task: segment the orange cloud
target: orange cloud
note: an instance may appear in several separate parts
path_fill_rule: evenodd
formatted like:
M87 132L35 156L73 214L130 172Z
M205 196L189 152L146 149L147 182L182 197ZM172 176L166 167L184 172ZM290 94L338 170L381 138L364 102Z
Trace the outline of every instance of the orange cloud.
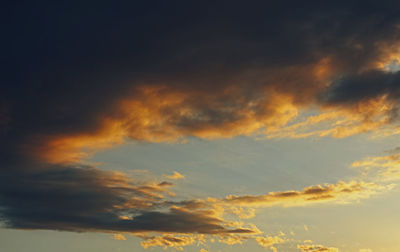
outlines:
M213 242L217 241L221 243L229 245L242 244L249 240L255 240L261 247L268 248L274 251L277 251L275 245L281 244L285 243L289 241L283 235L277 236L260 236L253 234L249 234L245 235L241 234L217 234L210 236L211 235L185 234L162 234L158 236L149 236L146 234L137 233L136 236L144 240L141 244L145 249L152 247L162 247L165 249L170 248L174 248L178 250L183 250L183 247L196 244L199 245L205 244L207 242Z
M203 242L209 239L215 241L215 236L219 242L230 245L241 244L249 240L254 240L261 246L277 252L276 245L282 244L290 241L283 232L276 236L260 236L263 232L253 225L229 220L228 216L232 213L241 219L251 218L255 215L254 208L272 207L275 206L291 207L306 206L311 204L324 203L348 203L358 201L363 198L367 198L377 193L386 191L392 189L391 185L381 185L370 182L356 181L352 180L348 182L339 182L335 184L326 184L307 187L302 190L296 191L271 192L267 194L255 196L251 195L241 196L236 196L230 195L222 199L211 198L177 202L171 208L181 213L193 213L200 218L210 218L221 224L226 228L216 232L205 234ZM175 240L162 234L162 235L145 241L143 247L156 246L172 247L177 246L172 241L176 241L180 250L185 245L192 245L196 240L191 234L185 234L186 238L182 238ZM309 244L313 241L307 240L305 245L298 245L298 248L303 251L318 251L337 252L338 248ZM304 228L307 232L308 227L304 224ZM233 231L227 231L229 226ZM174 235L183 235L178 233ZM164 238L168 238L166 242Z
M183 247L186 246L194 244L196 241L199 245L200 244L204 243L205 241L204 235L178 235L180 236L175 235L165 234L161 236L152 236L150 237L143 235L138 234L137 236L145 240L141 243L142 247L146 249L150 247L159 246L165 248L163 249L170 248L174 248L178 250L183 250Z
M100 114L95 120L93 128L69 133L62 131L55 133L41 133L29 135L19 146L23 152L51 163L79 162L97 151L115 146L128 140L156 142L177 142L188 136L193 136L206 139L229 138L241 135L271 138L285 138L330 137L341 138L372 131L377 135L384 136L400 133L400 128L391 126L393 112L398 104L386 92L351 103L347 102L321 102L318 97L323 91L329 93L333 78L341 71L341 66L333 57L322 56L313 62L301 65L259 68L233 74L230 78L221 79L217 86L204 88L199 85L187 86L179 81L165 80L154 80L135 85L133 93L117 100L110 108L111 112ZM306 116L310 112L315 112L310 116Z
M297 118L300 110L311 102L318 90L325 86L327 80L332 74L334 68L330 59L325 57L309 64L276 68L257 69L236 73L231 78L223 79L219 85L212 89L205 89L195 86L189 88L183 83L175 83L170 80L161 80L135 86L133 94L120 99L111 106L112 113L100 114L95 120L95 126L90 130L77 130L70 133L63 131L52 134L43 133L30 135L21 145L24 153L30 153L36 157L51 163L77 162L86 158L96 151L111 147L123 143L128 139L139 141L162 142L174 142L187 136L192 136L209 139L220 138L228 138L240 135L264 134L264 132L275 132ZM281 86L282 78L285 78L285 84ZM301 84L299 80L305 81L307 85ZM254 84L247 84L254 78Z
M184 175L183 175L176 171L173 171L175 172L171 175L166 175L164 176L170 179L177 180L177 179L181 179L185 178Z
M114 240L126 240L125 236L124 236L121 234L114 234L113 236Z
M264 237L257 237L256 240L259 245L265 248L268 248L274 251L278 251L277 250L274 246L274 245L279 244L285 243L287 240L279 236L266 236Z
M255 209L250 208L238 207L231 207L230 210L233 214L237 215L239 218L244 219L249 219L255 217Z
M356 106L343 108L326 108L319 114L306 117L303 121L294 123L274 130L270 130L266 132L266 138L296 138L319 137L323 137L330 136L336 138L343 138L362 133L374 131L375 136L385 136L393 134L398 134L398 130L390 127L390 111L392 111L394 105L387 101L386 97L380 97L380 98L363 102Z
M130 139L139 141L162 142L175 142L187 136L192 136L209 139L218 138L228 138L240 135L255 136L264 136L268 138L283 138L330 137L341 138L367 132L375 132L375 136L386 136L400 133L400 129L390 126L392 112L396 105L385 96L363 101L352 106L335 106L317 107L317 114L303 118L303 114L307 112L310 104L297 101L295 94L282 91L275 87L261 88L255 97L242 97L244 90L240 87L230 87L220 90L221 93L212 94L193 91L180 91L161 86L139 87L137 97L120 101L117 116L105 118L99 121L98 129L90 133L43 135L32 136L21 147L23 151L51 163L77 162L88 157L94 152L121 144Z
M51 163L76 163L88 157L95 152L101 150L109 148L123 143L126 136L126 132L121 121L109 120L104 119L99 124L97 130L89 134L87 133L83 133L68 135L56 135L52 136L40 135L32 137L25 143L21 147L22 151L32 157L37 157Z
M363 160L353 162L351 166L358 169L362 169L364 175L366 176L373 177L378 180L388 181L399 180L400 178L400 154L391 154L391 155L371 157L364 158Z
M241 235L237 235L229 234L227 235L221 235L220 239L219 240L220 243L223 243L228 245L243 244L243 242L247 241L250 237Z
M307 187L300 191L271 192L264 195L254 196L250 195L242 196L229 195L222 201L226 204L238 206L268 207L275 206L293 207L294 206L303 206L318 203L326 202L347 203L352 201L356 201L363 198L367 198L377 193L391 189L390 186L379 185L374 183L360 182L355 181L343 182L342 181L335 184L327 184Z
M305 252L339 252L339 250L338 248L330 247L326 247L322 245L297 245L297 248L302 251Z

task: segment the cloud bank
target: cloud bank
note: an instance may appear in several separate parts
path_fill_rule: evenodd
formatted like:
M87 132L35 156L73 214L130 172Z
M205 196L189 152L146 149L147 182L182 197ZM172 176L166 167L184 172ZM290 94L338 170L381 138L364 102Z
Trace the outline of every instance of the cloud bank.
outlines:
M371 182L354 181L308 187L298 191L274 192L256 196L228 196L223 199L172 201L169 194L170 181L140 182L121 173L104 171L83 163L93 152L130 141L157 142L175 142L190 137L209 139L234 137L242 135L272 138L286 137L293 138L317 136L345 137L374 130L383 135L398 134L399 73L392 70L399 58L399 3L393 2L383 5L376 2L337 1L333 3L307 2L266 3L261 1L251 4L234 1L187 3L165 2L119 5L110 6L103 2L74 4L43 1L39 3L7 3L3 17L10 24L4 31L4 48L0 102L0 214L2 222L11 228L126 233L162 232L162 237L144 236L143 246L179 244L183 246L201 240L172 237L165 233L221 235L223 242L242 241L244 236L258 233L254 228L231 225L220 214L228 208L239 216L250 218L255 213L242 207L298 206L321 202L349 201L367 197L388 188ZM262 245L278 243L280 239L264 238L255 239ZM165 177L171 179L184 178L176 173ZM317 112L309 117L302 114L309 110Z

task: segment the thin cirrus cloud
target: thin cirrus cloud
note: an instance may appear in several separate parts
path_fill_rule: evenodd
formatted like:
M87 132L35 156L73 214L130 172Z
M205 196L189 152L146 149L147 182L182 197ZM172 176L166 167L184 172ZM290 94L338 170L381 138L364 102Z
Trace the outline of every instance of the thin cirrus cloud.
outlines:
M400 155L395 153L394 154L379 156L367 157L361 160L353 162L352 167L361 171L364 176L371 177L375 177L382 181L398 181L400 178ZM396 153L399 150L396 148Z
M399 104L398 73L386 69L398 59L399 3L377 8L377 3L367 3L361 8L355 3L337 1L333 3L294 3L289 10L286 4L258 3L254 5L222 1L211 5L191 3L170 4L160 1L157 5L137 4L108 6L103 3L75 6L71 3L50 3L44 7L31 3L7 4L5 17L13 26L5 31L5 65L3 69L0 105L0 219L11 228L142 234L144 248L158 245L179 247L201 241L202 237L181 239L164 234L171 233L195 235L220 235L223 243L234 243L256 237L256 241L272 249L284 238L261 238L255 227L230 224L223 217L223 210L228 209L241 218L251 218L256 213L242 207L300 206L323 202L347 202L367 197L390 188L374 182L352 181L308 187L298 191L273 192L262 195L228 196L222 199L198 199L176 202L170 199L172 183L167 181L141 183L121 173L104 171L83 163L92 153L129 141L148 142L175 142L189 136L207 139L226 138L242 135L272 138L286 137L293 138L316 136L344 137L379 129L383 135L398 134L396 124ZM316 108L317 114L301 119L303 112ZM162 233L162 237L146 235L148 232ZM177 173L165 178L177 179L182 177Z

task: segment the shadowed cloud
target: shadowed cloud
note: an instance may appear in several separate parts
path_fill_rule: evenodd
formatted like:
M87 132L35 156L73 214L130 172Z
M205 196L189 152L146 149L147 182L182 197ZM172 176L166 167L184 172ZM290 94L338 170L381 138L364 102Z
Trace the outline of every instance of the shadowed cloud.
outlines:
M224 221L207 213L197 212L191 212L169 206L163 199L163 194L168 192L164 189L166 182L158 184L143 184L134 181L122 173L102 171L92 167L82 167L54 166L47 170L21 173L16 172L2 173L0 186L1 214L2 219L8 227L27 229L46 229L76 231L113 232L150 232L203 233L242 233L253 232L248 229L228 229L223 226Z
M296 118L302 109L319 102L318 97L336 76L352 76L360 73L369 84L368 90L375 90L374 84L384 78L384 89L394 87L385 75L367 74L369 70L375 71L396 52L398 43L398 4L394 2L384 7L371 2L360 4L351 1L330 3L291 3L292 7L288 9L286 4L258 2L252 5L229 1L214 3L160 3L149 6L145 4L113 5L98 3L87 8L88 3L77 7L71 3L42 5L29 3L8 5L6 18L15 25L5 41L8 49L4 58L8 60L5 70L1 97L2 155L6 159L18 152L32 153L53 162L76 161L86 156L85 150L93 151L121 143L128 139L147 141L170 141L187 136L211 138L254 134L275 132ZM350 96L352 88L332 88L334 95L325 95L332 101ZM363 129L350 134L368 131ZM74 22L69 21L70 16L74 17Z

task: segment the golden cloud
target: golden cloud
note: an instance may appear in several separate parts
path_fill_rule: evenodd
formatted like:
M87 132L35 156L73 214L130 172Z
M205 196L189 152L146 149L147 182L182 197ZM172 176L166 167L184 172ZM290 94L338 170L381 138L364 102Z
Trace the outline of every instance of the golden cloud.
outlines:
M267 236L263 237L257 237L256 240L259 245L266 248L270 248L272 250L277 249L273 247L275 246L273 245L285 243L286 241L285 239L279 236Z
M254 196L252 195L241 196L231 195L227 196L222 202L229 205L240 206L266 207L277 206L289 207L298 206L304 206L317 203L329 202L342 203L346 203L364 198L368 198L372 195L392 189L390 186L380 185L370 182L359 182L352 180L353 181L345 182L341 181L336 184L326 184L307 187L300 191L293 191L273 192L263 195Z
M114 240L126 240L125 236L121 234L114 234L113 236Z
M358 169L362 169L364 175L366 176L373 177L378 180L388 181L399 180L400 178L400 154L393 154L389 155L370 157L365 158L362 160L353 162L351 166Z
M302 251L305 252L339 252L339 250L338 248L330 247L326 247L322 245L298 245L297 248Z
M305 117L309 110L306 104L298 102L293 94L270 88L258 91L257 98L252 97L246 99L241 97L242 89L238 88L223 90L221 94L210 95L203 93L176 91L162 86L156 87L139 87L139 98L125 100L120 102L119 117L99 119L98 129L90 133L83 133L68 135L36 135L20 146L22 151L51 163L77 162L88 157L94 152L121 144L130 139L138 141L163 142L175 142L188 136L210 139L219 138L228 138L241 135L254 136L260 136L268 138L288 138L329 137L342 138L362 133L373 131L376 136L386 136L400 133L400 129L391 125L393 112L396 106L386 95L376 98L362 101L352 106L329 106L317 108L312 115Z
M135 235L145 240L141 243L142 247L146 249L150 247L159 246L165 248L174 248L178 250L183 250L183 247L186 246L191 245L195 243L201 244L205 242L205 240L204 235L178 235L180 236L169 234L165 234L161 236L153 236L149 237L145 235L136 234L138 235Z
M176 171L173 171L175 172L171 175L165 175L166 178L172 179L174 180L181 179L185 178L184 175L183 175L180 173Z

